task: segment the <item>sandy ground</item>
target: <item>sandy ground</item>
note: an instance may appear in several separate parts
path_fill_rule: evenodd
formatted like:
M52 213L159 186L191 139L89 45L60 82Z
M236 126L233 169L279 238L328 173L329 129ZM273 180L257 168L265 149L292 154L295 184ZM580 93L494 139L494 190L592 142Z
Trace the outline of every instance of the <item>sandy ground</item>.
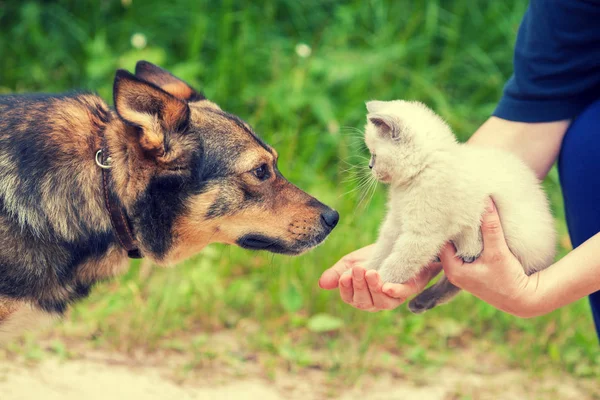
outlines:
M17 362L0 361L0 400L47 400L162 399L236 399L263 400L300 399L304 400L334 398L345 400L362 400L366 399L383 400L406 399L434 400L485 399L546 399L585 400L598 399L599 394L593 389L594 382L581 382L566 377L550 376L533 378L514 370L482 374L447 368L433 372L418 385L405 378L385 375L376 377L363 377L354 387L343 389L331 387L331 380L324 371L311 371L294 374L288 371L277 372L274 379L267 379L259 374L248 373L242 377L208 378L215 371L198 372L194 378L177 383L166 368L138 365L124 365L109 354L92 360L82 359L62 361L51 357L32 367Z

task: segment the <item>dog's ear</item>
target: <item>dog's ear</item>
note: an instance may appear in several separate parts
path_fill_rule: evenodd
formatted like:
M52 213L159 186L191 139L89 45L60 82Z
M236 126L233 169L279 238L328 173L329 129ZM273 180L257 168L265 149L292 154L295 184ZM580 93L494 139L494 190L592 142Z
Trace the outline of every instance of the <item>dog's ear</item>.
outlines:
M195 101L204 100L205 98L203 94L193 89L192 87L182 80L174 76L167 71L153 64L146 61L140 61L136 64L135 73L136 77L151 83L159 87L165 91L178 98L187 101Z
M129 125L138 127L141 132L138 139L140 145L145 151L158 156L165 155L165 137L170 133L185 130L189 121L190 111L186 102L168 93L156 86L140 79L125 70L118 70L115 78L113 92L115 109L120 118Z

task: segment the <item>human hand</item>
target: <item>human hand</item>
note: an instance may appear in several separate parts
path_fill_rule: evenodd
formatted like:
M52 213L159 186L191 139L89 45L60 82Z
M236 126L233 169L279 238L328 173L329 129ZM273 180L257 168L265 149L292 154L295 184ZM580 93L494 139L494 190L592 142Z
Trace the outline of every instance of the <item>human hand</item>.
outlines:
M339 289L342 300L353 307L371 312L394 309L403 303L408 298L422 291L430 280L434 278L441 270L441 263L433 263L428 268L424 268L416 277L409 282L404 284L383 283L377 270L366 270L363 266L370 257L374 249L374 245L369 245L346 255L333 266L324 272L319 281L319 287L328 290Z
M439 254L445 274L451 283L471 293L482 300L503 311L523 318L532 317L539 314L534 304L535 292L535 283L525 273L521 264L509 249L505 239L499 215L493 202L490 198L483 217L481 228L484 247L482 254L472 263L466 263L460 258L455 256L456 250L451 243L447 243Z

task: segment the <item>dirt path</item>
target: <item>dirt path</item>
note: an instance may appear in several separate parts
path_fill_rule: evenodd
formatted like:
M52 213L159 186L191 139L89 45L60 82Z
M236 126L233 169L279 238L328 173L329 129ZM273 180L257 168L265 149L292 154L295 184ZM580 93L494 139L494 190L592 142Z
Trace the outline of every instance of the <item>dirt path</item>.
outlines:
M110 362L111 358L107 357L102 361L84 360L71 360L63 362L50 358L33 367L28 367L3 360L0 366L0 400L66 400L145 399L152 400L179 399L246 399L250 400L309 399L337 398L345 400L373 399L378 400L411 399L430 400L479 399L541 399L590 400L598 397L592 393L591 382L584 384L568 378L546 377L531 378L518 371L508 371L491 374L480 374L449 369L443 369L432 373L418 386L406 379L384 375L376 378L364 377L354 386L345 390L335 389L327 385L327 373L320 371L311 371L297 375L283 371L277 373L275 379L269 380L250 374L241 378L209 379L199 373L197 379L188 379L181 385L168 378L169 372L164 368L145 366L128 366Z

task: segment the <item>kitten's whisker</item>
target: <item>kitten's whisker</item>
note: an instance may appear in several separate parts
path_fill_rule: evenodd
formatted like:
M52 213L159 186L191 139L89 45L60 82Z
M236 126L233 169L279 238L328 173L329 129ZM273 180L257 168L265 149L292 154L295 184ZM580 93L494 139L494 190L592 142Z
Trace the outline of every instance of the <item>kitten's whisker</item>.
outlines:
M368 184L368 182L366 181L361 181L352 189L347 193L350 193L359 190L365 189L365 188Z
M377 188L378 182L374 177L372 180L372 184L369 188L370 195L368 192L368 199L365 204L365 209L369 205L371 201L375 194Z
M357 191L361 192L360 198L362 199L365 195L367 188L370 183L370 181L368 177L363 177L359 184L356 187L345 193L342 195L344 196L348 194L353 193Z
M368 186L370 183L371 182L367 179L363 178L360 182L356 187L352 189L340 196L340 197L360 190L362 191L365 191ZM364 196L364 192L363 192L363 196Z
M366 209L370 203L370 202L375 191L376 186L377 184L376 182L372 182L368 189L364 199L363 198L363 203L362 205L363 209Z
M361 135L361 138L364 134L364 132L363 130L356 127L350 126L343 126L340 128L340 132L348 134L349 136L354 135Z
M346 178L341 181L343 183L357 183L363 180L365 178L358 176L353 176L355 177L350 177Z
M358 181L358 182L356 186L352 189L342 195L343 196L350 193L354 192L358 190L364 189L369 185L370 181L368 176L364 176L362 177L358 177L353 180Z
M345 181L355 180L367 177L370 173L368 170L364 169L356 169L352 170L349 170L344 173L348 176L345 178Z
M350 181L359 179L364 177L369 174L363 169L354 168L352 169L348 169L341 171L340 172L341 178L342 176L343 181Z
M367 163L370 159L370 157L358 154L354 154L343 159L339 159L340 161L347 164L352 165L362 164L363 163L350 162L353 161L367 161Z
M355 192L360 188L355 188L353 189L352 189L338 196L338 199Z
M366 168L361 167L363 166L355 165L350 165L350 166L345 168L341 170L341 172L346 173L353 171L358 172L366 170Z
M366 190L365 190L361 196L361 197L357 206L357 208L360 208L362 204L363 205L366 198L368 197L372 187L377 183L376 179L373 179L375 178L371 176L371 178L369 181L369 183Z
M376 192L378 184L378 182L376 179L375 182L373 186L373 190L372 191L371 196L368 201L367 204L370 204Z

